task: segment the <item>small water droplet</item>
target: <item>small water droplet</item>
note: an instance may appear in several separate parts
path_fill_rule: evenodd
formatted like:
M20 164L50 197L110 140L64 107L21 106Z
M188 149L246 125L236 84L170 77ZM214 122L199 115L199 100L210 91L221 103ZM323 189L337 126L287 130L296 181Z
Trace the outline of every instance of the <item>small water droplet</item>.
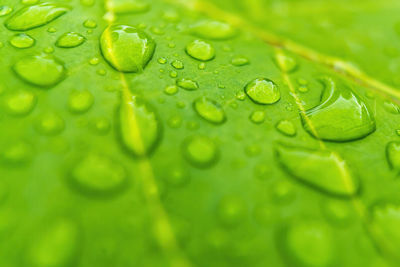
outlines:
M302 93L305 93L309 91L308 87L306 86L300 86L299 88L298 86L298 91Z
M246 93L255 103L260 104L273 104L279 101L281 96L278 88L276 84L272 81L268 79L264 78L258 78L246 84L245 91Z
M183 62L178 60L174 60L171 64L175 69L183 69L184 67L184 66Z
M4 6L0 6L0 17L5 16L9 14L13 11L13 8L6 5L2 5Z
M150 5L145 1L141 0L110 0L106 1L106 10L110 12L118 14L134 13L142 13L146 12L150 9Z
M98 65L100 61L101 60L97 57L94 57L90 59L89 62L90 65Z
M275 61L279 68L284 72L290 73L291 72L295 71L298 67L297 61L292 57L291 56L280 53L275 56Z
M186 51L188 55L198 60L204 61L208 61L213 59L215 56L215 51L212 45L204 41L198 40L194 40L193 42L189 43L186 47Z
M45 53L50 54L54 52L54 48L50 46L48 48L47 46L44 50Z
M8 114L18 116L24 116L30 113L33 109L36 103L36 96L31 92L23 90L19 90L19 91L14 92L11 94L6 96L5 103L5 109Z
M287 120L282 120L276 124L276 129L283 134L290 137L295 136L297 132L295 127L293 123L291 121Z
M78 33L74 32L68 32L59 37L60 38L56 41L56 45L57 47L66 48L71 48L76 47L84 43L86 39L85 37Z
M176 85L186 90L193 91L193 90L197 90L199 87L198 83L197 82L190 79L183 78L176 80Z
M83 113L89 110L93 104L94 102L94 97L89 91L85 90L83 91L74 91L70 93L68 104L69 110L74 113Z
M169 21L167 22L175 23L180 21L180 17L178 12L175 10L170 10L172 9L164 11L162 16L164 20Z
M179 128L182 124L182 117L179 115L175 115L171 116L168 120L167 123L169 126L170 127L174 129Z
M256 124L260 124L264 122L265 120L265 112L263 111L255 111L251 113L250 118L251 121Z
M383 104L384 109L388 112L392 114L395 114L396 115L400 113L400 108L397 104L390 101L385 101Z
M22 31L28 30L45 25L59 17L71 9L67 6L62 4L56 3L41 3L43 4L34 5L25 7L19 10L10 17L5 21L5 25L9 30Z
M225 122L226 120L226 116L224 111L220 104L213 100L206 97L203 97L196 99L193 104L194 109L197 113L201 117L209 122L216 124L221 124Z
M105 76L107 73L108 72L104 69L98 69L96 72L97 74L101 76Z
M150 30L153 34L160 35L164 35L165 33L165 31L159 27L152 26L151 28L150 26Z
M294 147L278 144L275 149L277 158L282 167L295 179L321 191L336 196L350 197L358 193L360 186L359 181L352 174L347 164L340 156L333 152L328 150L315 150L297 147Z
M349 206L348 202L336 200L328 199L330 200L325 201L322 206L322 211L329 221L330 222L334 225L339 226L344 226L348 224L349 224L351 217L351 212L352 212Z
M96 21L95 21L91 19L88 19L83 22L83 26L90 29L93 29L97 27L97 25Z
M219 157L219 153L218 148L214 141L208 137L204 136L195 136L185 140L183 144L183 154L186 160L194 166L200 168L208 168L212 166L217 163Z
M161 59L160 57L157 61L159 62L157 63L164 64L167 62L167 59L163 57Z
M273 201L278 204L283 205L281 204L287 205L291 203L295 198L295 192L292 184L285 180L280 180L274 184L272 188L272 193Z
M234 56L236 57L232 58L231 63L232 65L237 66L241 66L248 65L250 63L248 59L249 58L247 58L243 56Z
M204 70L206 66L207 65L203 62L201 62L200 64L199 62L198 69L200 70Z
M101 117L92 120L90 125L92 130L96 133L100 135L105 135L109 132L111 128L111 124L108 118Z
M218 217L222 224L229 226L237 225L239 223L243 220L247 211L245 203L240 197L231 195L230 196L226 196L222 199L221 200L218 206Z
M106 60L116 69L123 72L141 72L153 56L156 44L153 39L144 32L138 29L124 25L115 25L107 28L101 36L101 49Z
M36 121L34 126L35 126L36 131L40 133L41 134L51 136L57 135L63 131L65 127L65 123L63 119L58 115L54 113L45 113L40 116Z
M178 91L178 87L175 85L170 85L172 86L167 86L164 90L164 92L168 95L173 95L177 93Z
M55 27L51 27L47 29L47 32L52 33L58 32L57 31L57 29Z
M245 100L246 96L245 92L242 90L238 91L237 91L235 95L236 99L237 99L241 101Z
M213 20L204 20L199 22L192 26L191 25L190 31L192 34L202 38L216 40L226 40L234 37L237 33L237 31L229 24L224 22Z
M178 75L179 74L175 71L171 71L169 74L170 77L172 78L176 78Z
M65 74L65 68L63 63L56 58L51 56L42 54L42 55L27 56L17 61L17 63L13 66L14 70L18 76L27 82L37 86L46 87L51 87L57 84L64 78Z
M10 142L0 149L0 157L5 163L12 164L24 164L28 162L32 159L33 155L33 147L28 143L24 141L13 141L11 142Z
M10 44L15 47L18 48L28 48L32 47L35 43L35 41L32 37L27 34L23 33L19 34L17 34L13 36L10 40Z

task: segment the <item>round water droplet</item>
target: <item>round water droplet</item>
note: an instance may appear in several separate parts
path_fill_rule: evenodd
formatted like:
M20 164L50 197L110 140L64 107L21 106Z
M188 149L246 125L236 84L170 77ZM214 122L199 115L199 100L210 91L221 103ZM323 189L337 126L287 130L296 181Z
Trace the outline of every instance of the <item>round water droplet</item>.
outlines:
M226 116L224 111L222 107L215 101L205 97L201 97L194 101L193 106L198 115L209 122L216 124L221 124L225 122L226 120Z
M298 66L296 61L293 57L283 54L280 53L275 56L275 61L279 68L284 72L290 73L296 70Z
M13 11L12 7L11 7L4 5L2 6L0 6L0 17L5 16L9 14Z
M20 33L22 34L17 34L13 36L10 40L10 44L15 47L18 48L28 48L32 47L35 43L35 40L30 36L24 33Z
M100 40L101 49L106 60L116 69L123 72L141 72L150 60L152 58L156 45L153 39L144 32L138 29L124 25L115 25L107 28L101 36L101 42Z
M90 65L98 65L100 61L101 60L97 57L94 57L90 59L89 62Z
M276 84L272 81L268 79L264 78L258 78L246 84L245 91L246 93L255 103L260 104L273 104L279 101L281 96L278 88Z
M171 71L169 74L170 77L172 78L176 78L178 75L179 74L175 71Z
M6 145L0 149L0 157L5 163L12 164L24 164L28 162L32 159L33 155L33 147L28 143L24 141L17 141L15 142L11 142Z
M219 153L217 146L213 140L208 137L202 136L195 136L185 140L183 144L183 154L186 160L190 163L196 167L201 168L207 168L213 166L218 161Z
M249 58L247 58L243 56L234 56L236 57L232 58L231 63L232 65L237 66L241 66L248 65L250 63L248 59Z
M243 200L240 198L236 196L225 196L220 202L218 206L218 217L222 224L229 226L237 225L241 221L244 219L247 209L246 211L246 206Z
M35 124L35 129L40 133L44 135L48 135L51 136L56 135L60 133L64 130L65 124L63 119L58 115L54 113L45 113L38 118Z
M287 146L279 144L275 149L277 158L282 167L295 179L304 183L316 189L318 189L333 196L348 197L354 196L359 192L360 184L358 179L354 176L352 174L346 162L337 154L328 150L313 150L304 148Z
M193 42L189 43L186 47L186 51L188 55L198 60L204 61L208 61L213 59L215 56L215 51L212 45L204 41L198 40L194 40Z
M76 189L84 193L103 196L113 194L119 192L124 189L127 181L127 173L124 167L119 163L106 156L95 153L89 153L89 154L78 160L70 171L70 182L74 185Z
M59 37L60 38L56 41L56 45L57 47L66 48L71 48L76 47L82 44L87 39L81 35L81 34L73 32L68 32Z
M276 129L283 134L290 137L295 136L297 132L296 129L296 128L292 122L288 120L282 120L276 124Z
M200 64L199 62L198 69L200 70L204 70L206 66L207 65L203 62L201 62Z
M224 40L229 39L233 37L237 34L237 31L229 24L224 22L212 20L203 20L194 25L189 29L192 34L202 38L208 39L219 40Z
M64 78L65 74L65 68L63 63L56 58L48 55L42 54L43 55L28 56L23 58L16 62L16 64L12 67L18 76L27 82L37 86L44 87L51 87L57 84Z
M398 173L400 173L400 142L398 141L391 141L393 142L389 142L386 147L386 154L389 165L391 168L392 169Z
M106 10L110 12L118 14L135 13L142 13L147 11L150 9L150 5L146 1L140 0L110 0L106 1Z
M14 92L11 94L6 96L5 101L5 110L8 114L18 116L24 116L30 113L33 109L36 103L36 96L31 92L23 90L19 90L19 91Z
M97 27L97 25L96 21L95 21L91 19L88 19L84 21L83 26L87 28L93 29Z
M85 90L83 91L74 91L70 94L68 104L70 111L74 113L83 113L89 110L93 104L94 102L94 97L89 91Z
M263 111L255 111L251 113L250 118L251 121L256 124L260 124L264 122L265 120L265 112Z
M178 91L178 87L174 85L170 85L172 86L167 86L164 90L164 92L168 95L173 95L177 93Z
M190 80L192 79L181 78L176 81L176 85L186 90L193 91L191 90L196 90L200 87L199 86L196 81Z
M175 69L183 69L184 67L184 66L183 62L178 60L174 60L171 64Z
M71 9L67 6L62 4L56 3L41 3L43 4L34 5L25 7L19 10L10 17L5 21L5 25L9 30L22 31L28 30L45 25L59 17Z
M245 100L246 96L245 91L244 93L241 89L240 91L236 92L235 96L236 98L237 99L241 101Z

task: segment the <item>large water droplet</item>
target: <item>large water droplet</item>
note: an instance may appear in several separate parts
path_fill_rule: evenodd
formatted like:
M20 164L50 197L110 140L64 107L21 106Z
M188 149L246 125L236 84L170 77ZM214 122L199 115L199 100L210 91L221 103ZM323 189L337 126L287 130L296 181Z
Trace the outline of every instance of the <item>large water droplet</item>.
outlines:
M204 41L198 40L194 40L193 42L189 43L186 47L186 51L188 55L198 60L204 61L208 61L214 58L215 56L215 51L212 45Z
M62 62L55 58L49 55L42 54L42 55L27 56L17 61L13 67L18 76L27 82L37 86L45 87L49 87L53 86L57 84L64 78L65 74L65 68Z
M391 168L392 169L398 173L400 173L400 142L396 141L391 141L393 142L389 142L386 147L386 153L388 162Z
M98 195L102 196L116 193L123 189L127 181L127 173L124 167L115 161L106 156L95 153L89 153L77 162L70 171L70 181L75 187L75 188L84 193Z
M176 85L186 90L193 91L193 90L197 90L199 87L198 83L197 82L190 79L183 78L176 80Z
M199 37L207 39L220 40L224 40L229 39L233 37L237 34L237 31L229 24L224 22L212 20L204 20L197 23L191 27L190 32L195 35Z
M28 48L32 47L35 43L35 41L32 37L27 34L23 33L19 34L17 34L13 36L10 40L10 44L15 47L18 48Z
M183 144L183 153L186 160L196 167L201 168L207 168L212 166L218 161L219 153L217 146L213 140L208 137L202 136L195 136L185 140Z
M317 106L311 109L307 110L305 114L306 118L302 115L303 126L310 134L317 138L324 140L340 142L351 141L365 137L376 130L375 119L364 102L347 87L343 85L337 87L336 83L330 78L326 77L321 79L325 87L324 91L321 98L321 103Z
M78 33L72 32L68 32L59 37L60 38L56 41L56 45L57 47L66 48L71 48L76 47L82 44L86 39L85 37Z
M122 142L125 148L136 156L144 156L149 154L156 146L161 136L161 125L156 114L154 109L140 97L136 95L133 95L129 92L123 92L121 102L119 109L119 123Z
M104 2L106 2L106 10L117 14L132 13L140 13L148 11L150 9L150 5L146 2L142 0L109 0Z
M205 97L201 97L194 101L193 106L195 110L201 117L210 122L216 124L221 124L225 122L226 118L225 113L222 107L215 101Z
M279 144L275 148L277 159L284 169L294 178L312 187L320 190L331 195L349 197L358 193L359 187L359 181L352 174L347 164L340 156L333 152L328 150L313 150L304 148L287 146Z
M268 79L264 78L258 78L246 84L245 90L246 94L256 103L261 104L273 104L279 101L281 96L278 88L276 84L272 81Z
M136 28L124 25L114 25L108 27L101 36L100 44L102 52L106 60L117 70L123 72L141 72L145 67L153 56L156 44L152 38L144 32Z
M8 114L18 116L23 116L29 114L33 109L36 103L36 97L32 92L21 90L20 90L6 96L5 101L5 110Z
M22 31L29 30L37 27L42 26L54 20L69 11L71 9L67 6L62 4L56 3L44 3L36 5L28 6L21 9L15 13L9 18L5 21L5 25L9 30Z

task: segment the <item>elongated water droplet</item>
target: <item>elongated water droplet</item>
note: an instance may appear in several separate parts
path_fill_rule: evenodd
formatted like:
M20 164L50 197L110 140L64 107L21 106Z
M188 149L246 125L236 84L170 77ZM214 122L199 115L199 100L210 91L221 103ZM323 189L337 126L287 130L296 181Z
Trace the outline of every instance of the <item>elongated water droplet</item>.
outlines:
M5 16L11 13L14 10L10 7L5 5L1 6L0 7L0 17Z
M199 86L196 81L190 80L192 79L181 78L176 81L176 85L186 90L187 90L191 91L196 90L200 87Z
M213 166L218 161L219 153L218 148L214 141L208 137L204 136L195 136L185 140L183 144L183 154L186 160L190 163L196 167L201 168L207 168Z
M303 127L312 135L317 138L324 140L340 142L350 141L363 138L375 131L376 127L374 117L364 102L347 87L343 85L337 86L335 82L330 78L326 77L321 80L325 86L321 99L321 103L317 106L311 109L307 110L305 114L306 118L302 116Z
M283 120L279 122L278 122L276 126L276 129L283 134L287 136L295 136L297 132L295 127L293 123L291 121L287 120Z
M32 47L35 43L35 41L32 37L27 34L23 33L19 34L17 34L13 36L10 40L10 44L15 47L18 48L28 48Z
M198 60L203 61L207 61L212 60L215 56L215 51L212 45L204 41L198 40L194 40L193 42L189 43L186 47L186 51L188 55Z
M290 73L296 70L298 66L296 60L292 57L291 56L280 53L275 56L275 61L278 67L284 72Z
M71 9L67 6L62 4L56 3L41 3L43 4L34 5L25 7L19 10L10 17L5 21L5 25L9 30L22 31L29 30L38 27L42 26L54 20L69 11Z
M121 103L119 109L119 119L121 139L125 148L136 156L145 156L155 149L161 137L161 125L153 108L139 96L131 94L130 92L124 91L122 95Z
M224 22L212 20L204 20L197 23L190 28L190 31L192 34L202 38L208 39L219 40L224 40L229 39L233 37L237 34L237 31L229 24Z
M109 1L105 1L106 5L106 10L117 14L134 13L142 13L148 11L150 8L150 4L145 1L141 0L107 0Z
M57 47L66 48L71 48L76 47L82 44L86 39L85 37L78 33L72 32L68 32L59 37L60 38L56 41L56 45Z
M64 130L65 126L65 123L63 119L58 115L54 113L45 113L40 116L35 123L35 128L40 134L51 136L56 135L60 133Z
M281 96L278 88L276 84L272 81L268 79L264 78L258 78L246 84L245 91L246 93L255 103L260 104L273 104L279 101Z
M5 100L5 109L8 114L18 116L23 116L29 114L33 109L36 103L36 97L33 93L28 91L21 90L16 92L15 92L7 96Z
M77 161L70 172L70 181L75 188L79 191L89 194L103 196L108 195L112 195L119 192L124 189L127 181L127 173L124 167L116 161L106 156L95 153L90 153Z
M226 120L226 116L224 111L222 107L215 101L205 97L201 97L194 101L193 106L198 115L200 116L209 122L216 124L221 124L225 122Z
M237 66L241 66L248 65L250 63L248 58L247 58L243 56L234 56L236 57L232 58L231 63L232 65Z
M123 72L141 72L145 67L153 56L156 44L152 38L144 32L136 28L124 25L115 25L107 28L102 34L100 43L102 52L106 60L117 70Z
M51 87L57 84L64 78L65 74L65 68L63 63L56 58L49 55L42 54L42 55L27 56L19 60L13 67L18 76L27 82L37 86L46 87Z
M83 91L74 91L70 94L68 104L70 111L74 113L83 113L89 110L93 104L94 102L94 97L89 91L85 90Z
M393 142L389 142L386 147L386 152L387 158L389 165L391 168L392 169L398 173L400 173L400 142L396 141L391 141Z
M275 148L277 159L284 169L294 178L312 187L335 196L340 196L349 197L358 193L359 187L359 181L352 174L347 164L340 156L333 152L328 150L313 150L304 148L287 146L279 144Z

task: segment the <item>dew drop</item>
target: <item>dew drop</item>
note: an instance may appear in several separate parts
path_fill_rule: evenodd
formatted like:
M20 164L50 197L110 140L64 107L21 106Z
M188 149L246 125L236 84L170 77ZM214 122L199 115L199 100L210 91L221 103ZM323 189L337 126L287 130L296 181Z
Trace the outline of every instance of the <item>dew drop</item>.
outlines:
M78 33L74 32L68 32L59 37L60 38L56 41L56 45L57 47L66 48L71 48L76 47L82 44L86 39L85 37Z
M245 92L255 103L260 104L266 105L267 104L273 104L279 101L281 96L278 88L276 84L272 81L268 79L264 78L258 78L248 83L245 88Z
M153 39L144 32L138 29L124 25L113 25L115 26L110 26L102 33L100 43L102 52L106 60L117 70L123 72L141 72L145 67L153 56L156 44Z
M64 78L65 74L65 69L64 65L61 61L54 57L44 54L39 55L28 56L21 59L13 66L14 70L19 77L25 81L34 85L42 87L51 87L57 84Z
M195 59L202 61L207 61L212 60L215 56L215 51L212 45L204 41L198 40L194 40L194 41L190 43L186 46L186 50L187 54Z
M321 99L321 103L315 107L306 111L305 115L302 116L303 127L312 135L317 138L328 141L345 142L363 138L375 131L376 127L374 117L364 102L347 87L343 85L337 87L336 83L330 78L324 78L321 80L325 87Z
M280 53L275 56L275 61L279 68L284 72L285 72L289 73L294 71L297 69L298 65L296 61L293 57Z
M398 173L400 173L400 142L396 141L391 141L393 142L389 142L386 147L386 154L387 158L390 168L397 172Z
M246 212L246 206L244 202L240 197L236 196L225 196L220 202L218 206L218 217L222 224L229 226L237 225L239 223L244 219Z
M94 57L89 60L89 64L95 66L93 65L98 65L100 61L101 60L97 57Z
M190 31L192 34L202 38L216 40L226 40L234 37L237 33L236 29L235 29L229 24L224 22L213 20L204 20L197 23L190 28Z
M109 120L107 118L101 117L99 118L97 118L91 121L90 125L92 130L96 133L100 135L105 135L109 132L111 128L111 124Z
M329 221L331 223L334 225L339 226L343 226L347 225L350 221L351 217L351 210L349 206L348 202L330 199L323 203L322 207L322 211Z
M169 74L170 77L172 78L176 78L178 75L179 74L175 71L171 71Z
M282 120L276 124L276 129L281 133L287 136L291 136L289 137L295 136L297 132L295 127L293 123L291 121L287 120Z
M176 80L176 85L186 90L191 91L196 90L200 87L199 86L197 82L190 79L183 78Z
M9 14L13 11L13 8L9 7L10 6L2 5L4 6L0 6L0 17L5 16Z
M23 90L19 90L7 96L6 95L5 104L5 110L8 114L16 116L24 116L30 113L33 109L36 103L36 96L32 93L28 91Z
M123 91L118 115L119 121L121 139L124 147L135 156L143 157L152 152L160 141L161 133L161 125L156 114L154 109L140 97L129 92Z
M13 36L10 40L10 44L15 47L18 48L28 48L32 47L35 43L35 41L32 37L27 34L23 33L19 34L17 34Z
M63 131L65 127L65 123L63 119L58 115L54 113L45 113L40 116L36 121L34 126L37 132L43 135L52 136L57 135Z
M74 113L83 113L89 110L92 106L94 102L94 97L89 91L85 90L83 91L74 91L70 94L68 102L68 106L70 111Z
M206 66L207 65L203 62L201 62L200 64L199 62L198 69L200 70L204 70Z
M248 65L250 63L248 59L249 58L247 58L243 56L234 56L236 57L232 58L231 63L232 65L237 66L241 66Z
M194 166L200 168L208 168L214 165L218 160L219 156L219 152L217 146L213 140L208 137L204 136L195 136L185 140L183 144L183 154L185 159Z
M340 156L333 152L328 150L313 150L304 148L287 146L279 144L275 148L277 158L282 167L295 179L323 192L336 196L350 197L358 193L360 185L358 179L352 175L348 166L344 160Z
M106 2L106 10L110 12L118 14L135 13L142 13L146 12L150 9L150 5L145 1L141 0L109 0L104 2Z
M157 63L164 64L167 62L167 59L163 57L159 58L157 61L159 62Z
M28 162L32 159L33 155L33 147L28 143L24 141L12 141L0 149L0 158L6 163L14 165L15 164L24 164Z
M88 19L84 21L83 26L90 29L93 29L97 27L97 25L96 21L95 21L91 19Z
M251 121L256 124L260 124L264 122L265 120L265 112L263 111L255 111L251 113L250 118Z
M206 97L203 97L196 99L193 104L194 109L200 117L201 117L211 123L216 124L221 124L225 122L226 120L226 116L224 111L220 104L213 100Z
M47 32L52 33L58 32L57 31L57 29L53 27L51 27L47 29Z
M183 69L184 67L184 66L183 62L178 60L174 60L171 64L175 69Z
M168 126L174 129L181 127L182 123L182 117L179 115L174 115L170 117L167 121Z
M178 87L175 85L170 85L172 86L167 86L164 90L164 92L168 95L173 95L177 93L178 91Z
M71 9L67 6L62 4L56 3L41 3L43 4L34 5L25 7L19 10L10 17L5 21L5 25L9 30L22 31L28 30L45 25L59 17Z

